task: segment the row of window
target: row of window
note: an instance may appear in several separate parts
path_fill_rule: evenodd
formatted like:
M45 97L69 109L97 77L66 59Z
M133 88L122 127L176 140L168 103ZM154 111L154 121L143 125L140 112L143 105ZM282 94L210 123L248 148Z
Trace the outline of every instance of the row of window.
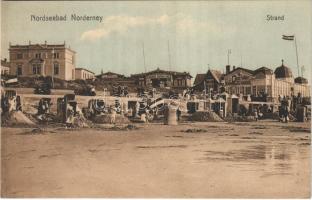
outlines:
M43 56L47 54L44 53L35 53L35 58L40 59L45 57ZM53 53L52 56L54 59L58 59L59 57L59 53L57 52L55 53ZM22 53L18 53L17 55L16 53L16 58L19 59L23 59L23 54Z
M34 75L39 74L40 76L41 72L41 64L34 64L33 67L33 73Z
M44 54L47 55L44 53L36 53L35 56L35 58L40 59L45 57L43 56ZM59 57L59 53L57 52L52 54L53 59L58 59ZM23 59L23 55L22 53L18 53L17 55L17 59ZM72 57L71 63L74 64L75 60L74 54Z
M230 93L233 94L238 94L249 95L254 94L252 95L257 95L261 93L271 94L271 86L242 86L240 87L230 87L226 90Z
M186 80L180 79L176 80L174 82L175 87L176 86L185 86L186 84Z
M93 75L89 73L83 73L83 79L89 79L93 78Z
M33 64L32 67L32 71L34 75L41 75L42 71L42 65L40 64ZM54 63L53 70L53 74L55 75L59 75L60 69L59 65L58 63ZM18 66L17 69L17 75L23 75L23 73L22 66Z
M241 77L243 76L237 76L235 75L230 78L232 78L231 82L240 81L246 81L251 79L251 77L245 76ZM227 81L228 82L230 82L228 78Z

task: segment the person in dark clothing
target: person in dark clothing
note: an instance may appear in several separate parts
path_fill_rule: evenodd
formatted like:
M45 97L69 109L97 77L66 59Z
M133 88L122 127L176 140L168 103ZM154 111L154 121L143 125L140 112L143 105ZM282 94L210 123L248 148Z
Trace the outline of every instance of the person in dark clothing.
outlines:
M285 122L287 123L289 118L289 104L285 97L284 97L282 101L281 102L281 112L282 120L280 121Z
M180 121L181 112L179 108L178 108L176 112L178 121Z

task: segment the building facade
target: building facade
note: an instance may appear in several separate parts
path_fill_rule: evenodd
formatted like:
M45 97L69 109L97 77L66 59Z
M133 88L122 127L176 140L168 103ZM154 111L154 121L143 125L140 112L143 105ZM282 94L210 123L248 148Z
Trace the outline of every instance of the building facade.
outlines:
M262 96L266 95L270 97L275 97L275 94L273 88L274 87L277 85L275 84L278 80L275 79L275 75L272 70L265 67L261 67L253 72L254 73L253 77L251 81L251 88L250 92L246 93L242 93L245 95Z
M81 79L79 80L83 79L82 80L94 79L95 77L95 73L91 71L84 68L75 68L75 79L77 80Z
M201 92L205 90L206 90L207 93L211 93L211 92L215 93L219 92L223 92L222 89L223 84L224 76L219 70L212 70L210 68L206 74L197 74L195 79L193 89L194 87L195 91Z
M251 94L251 82L253 78L253 72L254 71L239 67L237 68L233 67L233 70L224 75L225 91L231 94L242 94L244 95Z
M131 78L133 78L138 86L143 87L164 88L171 88L184 89L190 87L191 87L191 80L192 76L189 73L185 72L178 72L161 70L158 68L156 70L144 73L131 75Z
M198 74L196 79L198 80L194 82L194 88L199 91L203 91L205 86L207 91L221 92L225 91L230 94L241 95L245 96L249 95L252 97L265 97L268 101L272 101L276 100L281 96L290 96L294 95L297 96L299 92L303 97L310 97L310 87L306 78L300 77L294 78L290 68L284 65L282 60L282 65L276 68L274 72L270 69L266 67L261 67L255 70L251 70L239 67L237 68L230 69L230 66L226 66L226 74L221 74L220 72L216 72L216 70L210 70L205 74Z
M9 51L10 63L10 73L11 75L32 77L37 76L53 76L53 77L65 80L71 80L75 79L75 72L76 52L65 46L65 41L64 44L49 44L48 45L46 41L44 44L33 44L29 43L28 45L10 45Z
M273 101L277 99L281 96L290 96L294 95L297 96L299 92L303 97L310 97L310 87L306 78L300 77L294 78L292 72L290 68L284 65L282 60L282 65L276 68L274 72L271 69L264 67L259 68L253 71L248 69L238 68L239 70L234 70L225 75L225 87L227 92L231 94L241 95L250 95L255 97L264 96L268 99Z

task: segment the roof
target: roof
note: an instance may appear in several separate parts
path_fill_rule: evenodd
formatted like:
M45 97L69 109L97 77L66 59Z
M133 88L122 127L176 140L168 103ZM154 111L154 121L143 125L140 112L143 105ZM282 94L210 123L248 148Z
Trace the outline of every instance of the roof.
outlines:
M114 75L115 75L119 77L124 77L124 75L112 72L108 71L109 72L98 74L100 75L96 75L96 77L100 77L104 75L109 75L107 76Z
M70 49L70 47L66 47L65 42L62 44L46 44L48 43L40 44L36 44L20 45L11 45L10 43L9 52L10 50L19 49L39 49L37 48L46 49L51 49L51 50L55 48L56 49L62 49L64 48L73 52L76 53L74 50Z
M291 69L283 64L283 59L282 61L282 65L276 68L274 72L276 78L288 78L293 77Z
M197 74L195 78L194 83L193 85L197 85L201 83L201 82L205 80L206 76L206 74Z
M226 75L230 74L238 70L242 70L252 75L254 74L254 71L252 70L240 67L239 67L235 68L235 69L231 71L227 74Z
M266 75L268 75L273 74L273 70L270 69L266 67L261 67L259 68L254 71L254 75L259 74L257 73L262 73Z
M252 75L255 75L259 73L262 73L266 75L273 74L273 70L272 70L269 68L262 66L264 67L261 67L255 70L246 69L246 68L239 67L233 70L228 73L229 74L233 73L235 71L239 70L239 69L244 71Z
M93 74L95 74L95 73L87 69L83 68L75 68L75 70L82 70L87 71Z
M182 72L170 71L162 70L158 68L155 70L154 70L144 73L134 74L130 75L134 77L137 76L142 76L151 74L156 73L166 73L170 74L174 76L187 76L191 78L193 77L187 72Z
M218 70L208 70L208 73L210 71L211 74L217 82L220 82L223 74L222 73L222 72Z
M296 83L303 84L308 84L308 80L306 78L302 77L298 77L294 79L295 84Z

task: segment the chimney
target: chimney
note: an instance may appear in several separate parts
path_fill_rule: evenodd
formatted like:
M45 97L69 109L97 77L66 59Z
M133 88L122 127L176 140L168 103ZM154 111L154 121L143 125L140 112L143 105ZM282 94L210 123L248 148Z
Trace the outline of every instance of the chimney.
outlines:
M230 65L226 65L226 73L227 75L230 71Z
M45 45L47 45L47 41L45 39Z
M234 67L233 65L233 72L236 68L235 65Z
M29 45L31 45L31 41L29 39Z

